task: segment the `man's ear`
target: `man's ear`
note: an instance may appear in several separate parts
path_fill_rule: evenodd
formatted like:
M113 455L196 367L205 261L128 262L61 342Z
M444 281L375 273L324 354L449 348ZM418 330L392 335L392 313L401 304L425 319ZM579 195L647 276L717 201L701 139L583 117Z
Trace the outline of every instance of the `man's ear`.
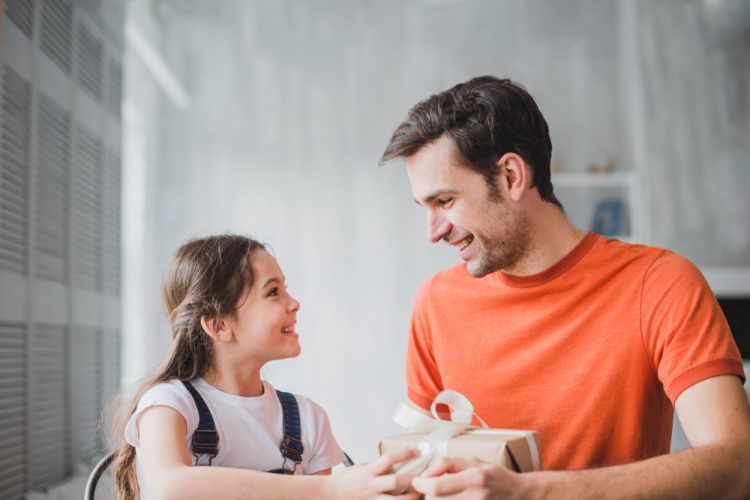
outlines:
M527 188L527 184L531 179L531 173L525 161L518 155L514 153L507 153L498 160L497 165L500 167L497 180L499 188L501 192L507 192L510 199L514 201L520 201L524 194Z
M227 324L224 320L215 317L201 316L201 325L203 329L213 340L221 342L227 342L233 339L233 335Z

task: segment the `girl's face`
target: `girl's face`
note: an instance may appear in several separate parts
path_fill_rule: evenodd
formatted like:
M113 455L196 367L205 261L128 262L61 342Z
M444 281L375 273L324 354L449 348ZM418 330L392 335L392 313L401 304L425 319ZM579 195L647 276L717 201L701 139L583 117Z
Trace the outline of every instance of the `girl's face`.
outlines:
M228 324L240 349L242 356L264 363L268 361L299 356L301 348L298 341L298 335L295 331L296 317L300 304L287 293L285 286L285 279L277 262L266 250L259 250L250 258L255 275L253 287L249 291L239 302L233 318L228 318Z

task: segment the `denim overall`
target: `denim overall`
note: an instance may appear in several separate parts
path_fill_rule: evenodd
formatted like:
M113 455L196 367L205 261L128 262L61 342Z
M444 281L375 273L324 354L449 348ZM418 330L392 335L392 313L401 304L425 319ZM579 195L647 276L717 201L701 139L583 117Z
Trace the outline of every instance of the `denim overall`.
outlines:
M277 391L276 392L282 406L284 426L284 437L280 447L281 453L285 460L283 468L265 471L271 473L293 475L297 465L302 462L302 457L304 449L301 439L301 431L299 411L296 399L293 394ZM192 438L192 452L196 459L201 455L209 455L209 467L213 458L217 455L219 438L211 413L204 400L193 386L188 381L181 381L194 399L199 415L199 424Z

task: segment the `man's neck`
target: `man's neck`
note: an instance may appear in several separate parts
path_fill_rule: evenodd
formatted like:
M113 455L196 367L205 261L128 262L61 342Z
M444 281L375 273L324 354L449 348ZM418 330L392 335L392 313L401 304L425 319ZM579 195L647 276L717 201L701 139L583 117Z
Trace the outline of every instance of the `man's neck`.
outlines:
M577 246L586 234L571 224L557 207L551 203L541 201L541 204L534 207L533 213L530 213L531 221L528 249L523 256L517 263L501 271L506 274L516 276L529 276L543 272L558 262Z

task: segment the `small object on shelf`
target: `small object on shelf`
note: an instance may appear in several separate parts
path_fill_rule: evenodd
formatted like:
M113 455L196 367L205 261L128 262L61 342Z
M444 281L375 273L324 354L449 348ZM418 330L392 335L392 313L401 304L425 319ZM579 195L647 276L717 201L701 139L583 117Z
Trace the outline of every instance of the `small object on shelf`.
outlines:
M592 231L597 234L607 237L612 237L618 234L618 230L621 224L623 203L621 199L612 199L600 201L596 208L592 224Z
M594 174L611 173L617 171L617 165L614 159L609 158L605 163L601 164L596 164L592 163L586 168L587 172Z

